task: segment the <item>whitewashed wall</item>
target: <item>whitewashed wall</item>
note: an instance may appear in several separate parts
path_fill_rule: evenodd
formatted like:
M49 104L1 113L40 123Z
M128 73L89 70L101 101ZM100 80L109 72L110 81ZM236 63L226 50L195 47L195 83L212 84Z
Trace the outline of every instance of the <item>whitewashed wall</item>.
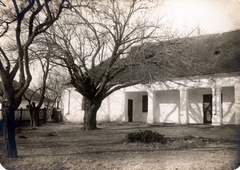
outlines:
M157 94L157 102L156 102L158 106L156 109L155 114L158 117L155 117L155 122L159 122L164 123L162 122L169 123L178 123L179 119L179 101L180 99L178 90L172 90L168 91L158 91Z
M127 97L133 99L134 107L138 107L141 103L141 96L144 90L148 91L150 89L156 93L156 100L155 104L157 105L154 109L154 118L153 122L168 123L181 123L179 115L180 114L179 107L180 98L179 93L183 87L187 90L188 99L187 100L187 108L186 115L187 123L194 124L203 124L203 95L208 94L217 95L212 91L219 87L222 95L221 108L221 112L216 115L213 112L213 119L219 116L218 120L217 120L219 124L237 124L239 118L240 121L240 110L239 106L240 92L238 88L240 81L239 73L232 73L230 74L221 74L209 76L202 76L193 77L192 80L185 78L163 83L159 82L152 84L148 86L141 85L137 85L130 87L126 88L126 93L132 95ZM135 121L139 121L146 122L147 115L136 118L139 114L138 115L139 110L134 109L133 114ZM139 96L136 98L132 97L134 93ZM220 107L218 103L215 107ZM217 108L217 113L220 110Z
M82 95L76 91L75 92L75 88L71 87L69 88L67 88L63 91L62 96L61 102L62 106L62 111L63 121L68 122L78 123L82 123L83 121L84 111L83 113L82 106Z
M142 97L143 95L147 95L147 92L143 92L139 91L141 92L127 92L128 97L126 98L128 99L132 99L133 101L133 122L147 122L147 117L148 113L146 112L142 112ZM126 112L126 117L128 116ZM127 104L126 107L128 107Z
M234 87L223 87L222 90L223 99L222 102L222 108L223 120L223 124L233 124L235 123L235 119L234 106L233 108L235 101L234 95L235 97Z
M200 124L203 123L203 95L206 94L212 94L212 89L210 88L202 88L198 89L189 89L188 92L188 100L189 98L188 105L188 113L189 123L196 123Z
M216 119L212 122L220 120L219 124L235 124L237 119L240 115L240 111L238 108L239 103L236 103L236 100L239 101L239 91L236 85L237 82L240 82L240 76L226 74L221 75L211 76L196 77L192 80L186 79L176 79L175 82L156 83L149 86L141 85L136 85L115 92L104 100L97 114L97 122L115 122L128 121L127 104L128 99L133 99L133 122L146 122L150 113L142 112L142 95L148 95L149 90L154 92L156 95L156 101L154 102L153 117L153 122L168 123L182 123L180 114L185 113L185 112L180 111L180 104L183 99L180 98L180 93L183 86L187 91L187 104L186 119L186 123L195 124L203 124L203 94L209 94L216 95L213 91L216 87L221 89L222 98L221 113L221 118L217 117L219 115L212 115ZM82 123L84 113L81 108L82 102L82 96L72 88L68 88L63 91L62 106L64 120L76 123Z
M68 122L79 123L83 123L84 112L82 109L82 96L79 92L75 91L75 88L71 87L67 87L62 93L62 97L61 101L62 109L63 121ZM124 114L124 106L123 108L124 102L124 94L123 90L119 90L118 92L113 93L108 97L104 99L100 108L98 111L97 116L97 122L121 122Z
M122 89L123 90L118 90L118 91L111 94L111 95L104 99L100 108L98 111L97 116L97 122L121 122L123 118L124 112L124 90Z

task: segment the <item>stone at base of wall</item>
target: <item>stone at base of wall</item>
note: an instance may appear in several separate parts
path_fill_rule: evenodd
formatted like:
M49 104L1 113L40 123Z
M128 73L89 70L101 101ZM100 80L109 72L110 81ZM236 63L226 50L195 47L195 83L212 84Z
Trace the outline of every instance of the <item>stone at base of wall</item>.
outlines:
M235 125L240 125L240 114L236 115L235 113Z
M222 124L218 122L214 122L210 125L216 126L220 126Z

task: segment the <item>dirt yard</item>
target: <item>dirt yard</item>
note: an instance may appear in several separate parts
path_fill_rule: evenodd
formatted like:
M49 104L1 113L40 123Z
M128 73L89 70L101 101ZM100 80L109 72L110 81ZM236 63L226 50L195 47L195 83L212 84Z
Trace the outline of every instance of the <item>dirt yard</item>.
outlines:
M27 127L21 127L16 129L17 135L17 144L19 159L4 159L0 152L1 163L6 169L11 170L85 170L177 170L191 170L195 169L200 170L233 170L240 166L240 126L224 126L198 125L152 125L133 123L111 123L98 125L99 129L94 131L83 131L80 125L57 123L49 123L34 129ZM154 143L149 144L135 143L128 143L125 135L129 132L139 131L137 130L152 130L164 134L168 142L164 144Z

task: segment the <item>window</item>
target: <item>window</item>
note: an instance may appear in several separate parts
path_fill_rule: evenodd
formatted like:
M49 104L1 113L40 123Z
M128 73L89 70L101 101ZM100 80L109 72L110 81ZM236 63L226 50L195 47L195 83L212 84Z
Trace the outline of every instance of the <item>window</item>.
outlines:
M142 98L142 112L148 112L148 96L147 95L143 95Z

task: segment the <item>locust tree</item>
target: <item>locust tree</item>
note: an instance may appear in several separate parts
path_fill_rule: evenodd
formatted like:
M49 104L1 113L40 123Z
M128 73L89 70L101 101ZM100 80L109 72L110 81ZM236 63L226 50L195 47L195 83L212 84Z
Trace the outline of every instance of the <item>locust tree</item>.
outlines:
M32 79L32 76L29 67L29 50L34 42L34 39L39 35L43 33L58 19L64 8L69 7L69 1L65 0L54 1L46 0L31 0L19 1L15 0L7 1L0 1L5 5L1 7L0 32L0 71L2 91L2 103L3 125L3 133L4 137L3 142L3 149L6 156L8 157L17 158L17 151L15 137L15 123L14 112L20 104L24 93L27 89ZM14 85L13 81L17 81L17 86Z
M29 109L31 126L40 125L40 111L42 107L47 108L59 108L59 103L61 98L61 94L64 84L68 83L69 81L69 77L66 70L63 68L50 62L49 49L41 48L42 47L46 47L38 43L37 49L31 49L31 67L34 71L32 73L33 75L37 75L37 76L33 82L31 82L31 93L28 94L30 95L24 95L25 100L27 100L28 104L27 108ZM35 95L40 96L38 97L38 101L39 102L35 103L35 108L33 105L34 97ZM35 69L32 68L34 67Z
M52 52L54 56L62 61L60 65L67 67L71 78L71 82L78 92L83 95L84 109L84 129L93 130L97 128L96 119L97 112L100 107L103 100L112 93L122 88L137 84L145 80L146 76L143 76L139 79L129 78L135 73L136 65L143 65L140 60L134 60L138 57L137 52L133 52L133 46L138 46L137 51L148 43L159 41L163 38L162 34L161 15L152 19L150 14L153 8L160 4L147 0L127 0L123 1L117 0L107 0L102 2L90 1L83 1L88 5L80 4L76 4L71 6L72 13L69 15L65 14L54 26L48 33L48 44L52 45ZM142 67L143 70L148 67ZM130 55L132 57L126 57Z
M67 73L66 69L51 62L51 51L50 47L46 44L44 45L40 43L36 40L35 43L36 48L32 48L30 52L31 56L30 58L31 60L31 64L30 64L33 71L32 74L34 75L38 75L35 79L31 84L32 93L27 98L24 94L24 98L29 102L28 106L32 120L32 125L34 121L36 125L40 125L40 120L39 122L40 114L40 110L43 106L46 108L55 108L55 107L59 108L59 101L60 103L62 89L64 85L65 84L69 82L69 77ZM35 94L39 94L39 100L33 109L32 100ZM33 110L34 109L34 114L36 114L34 117L32 112L31 114L31 109ZM42 38L38 38L36 39L40 39Z
M46 108L55 108L53 107L59 108L60 103L61 99L62 92L66 84L70 82L70 78L67 70L64 68L57 66L52 69L48 77L47 83L45 96L47 99L44 104Z
M35 85L35 87L31 87L31 89L35 89L29 97L26 97L24 94L24 98L28 101L28 105L27 108L29 109L31 121L30 126L40 125L39 118L39 113L41 108L44 103L45 99L45 95L47 87L47 80L50 72L52 68L51 68L48 56L48 50L39 49L42 51L39 53L38 54L39 51L38 50L33 52L33 51L30 52L31 56L30 54L31 63L38 68L34 70L39 70L39 72L33 72L33 75L37 75L37 78L38 82L33 83L31 83ZM38 103L33 102L32 99L33 98L35 94L39 94L39 99ZM38 83L37 84L37 85L34 84Z
M55 58L52 55L52 51L51 44L46 43L46 41L42 41L42 39L47 38L47 37L43 35L38 37L35 41L35 47L31 49L31 57L32 63L31 67L37 68L39 69L35 69L34 74L39 76L34 84L35 88L40 93L41 97L39 104L38 109L39 110L43 104L48 108L59 107L59 104L61 96L62 89L64 85L65 84L69 82L69 75L66 69L60 65L56 64Z

